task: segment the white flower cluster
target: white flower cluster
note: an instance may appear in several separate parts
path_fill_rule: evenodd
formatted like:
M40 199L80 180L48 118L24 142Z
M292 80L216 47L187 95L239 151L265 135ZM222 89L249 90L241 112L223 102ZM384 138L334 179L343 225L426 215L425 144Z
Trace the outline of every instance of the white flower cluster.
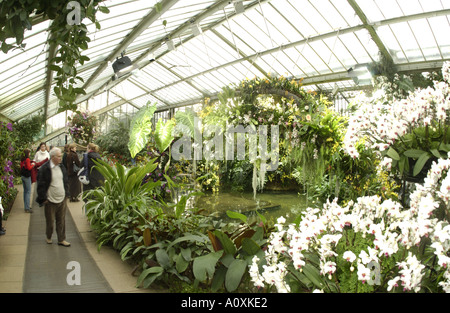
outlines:
M420 284L423 276L422 270L426 267L418 261L416 256L409 252L407 257L405 261L398 264L400 271L401 276L398 276L388 282L388 286L387 290L390 291L394 287L400 286L397 284L400 280L405 291L414 290L414 292L418 292L421 288Z
M450 292L450 259L447 255L450 251L450 225L435 218L433 214L441 200L448 208L450 191L448 187L450 159L440 159L430 170L423 186L417 184L417 189L411 196L411 208L406 210L397 202L390 200L382 200L379 196L361 197L354 203L350 203L345 207L338 206L336 198L333 202L328 201L321 210L314 208L307 208L298 227L293 224L285 225L285 218L278 218L276 226L277 230L271 234L269 244L265 254L265 263L262 274L259 273L258 265L260 261L256 256L249 271L254 285L262 287L266 284L275 286L279 292L289 292L289 287L284 281L287 264L292 264L294 268L301 271L307 262L305 251L318 254L320 262L320 274L331 279L336 270L336 258L342 258L352 263L351 270L357 269L358 279L363 282L372 282L370 264L379 264L381 256L387 258L398 252L401 246L409 249L419 244L422 237L426 236L430 238L441 269L445 269L443 277L445 280L439 284L445 292ZM401 268L398 276L388 282L388 291L400 284L405 291L420 291L424 265L420 264L415 255L409 253L408 258L396 264ZM335 248L342 236L345 226L352 226L353 230L365 236L373 236L373 248L369 246L356 256L351 250L338 255Z
M445 121L450 110L450 62L445 62L442 70L445 82L434 82L434 88L430 87L423 89L417 89L413 92L405 99L398 99L391 101L385 101L386 96L381 92L376 94L371 99L363 96L356 100L361 103L360 109L350 118L346 135L344 139L344 145L345 149L349 155L355 158L359 157L359 153L356 149L356 145L364 138L366 146L381 152L385 150L402 136L409 132L412 127L418 127L432 124L431 121Z

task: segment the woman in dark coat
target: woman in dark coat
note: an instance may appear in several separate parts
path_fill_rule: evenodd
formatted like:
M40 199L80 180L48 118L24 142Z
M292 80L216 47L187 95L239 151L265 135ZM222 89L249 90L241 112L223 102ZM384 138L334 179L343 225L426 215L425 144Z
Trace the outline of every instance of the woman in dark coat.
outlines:
M79 201L78 197L81 192L81 184L79 180L77 174L79 172L74 170L74 166L75 164L78 168L82 168L81 163L76 152L76 145L77 144L73 143L69 145L66 160L66 165L68 176L69 184L70 202L77 202Z
M103 185L104 178L99 171L95 167L95 163L92 161L96 159L101 159L98 146L90 142L87 147L88 169L88 174L89 184L83 186L83 192L94 189ZM83 199L86 203L89 199L85 197Z

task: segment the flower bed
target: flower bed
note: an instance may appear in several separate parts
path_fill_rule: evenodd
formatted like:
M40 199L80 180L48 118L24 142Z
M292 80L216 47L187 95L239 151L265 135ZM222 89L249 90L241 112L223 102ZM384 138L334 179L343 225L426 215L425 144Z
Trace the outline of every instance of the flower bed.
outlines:
M398 201L383 200L378 196L362 197L344 207L337 204L336 200L325 204L322 209L309 207L298 224L285 225L285 218L278 218L277 230L271 234L270 241L263 259L254 257L250 272L254 286L263 287L274 286L278 292L302 291L341 292L435 291L450 292L450 256L449 194L450 190L449 159L440 159L429 172L424 185L416 185L417 189L411 196L411 208L405 210Z

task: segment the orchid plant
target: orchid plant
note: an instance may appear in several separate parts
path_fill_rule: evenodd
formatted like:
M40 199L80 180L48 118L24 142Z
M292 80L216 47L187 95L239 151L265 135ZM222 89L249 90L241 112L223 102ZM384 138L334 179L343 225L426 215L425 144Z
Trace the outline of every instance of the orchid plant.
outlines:
M337 204L336 200L325 203L322 209L309 208L304 212L301 221L287 225L283 217L278 218L276 226L277 230L271 234L268 246L262 259L254 257L249 272L255 286L262 288L275 287L278 292L304 291L333 292L348 292L401 291L405 292L438 291L450 292L450 224L450 184L450 159L441 159L433 163L423 186L418 184L416 190L411 196L411 207L405 210L400 203L390 200L382 200L380 196L361 197L344 207Z
M450 133L449 124L450 102L450 62L445 62L442 68L444 82L435 81L433 87L415 89L406 99L389 98L383 89L378 90L372 98L362 97L356 101L361 103L358 110L350 119L344 142L345 148L348 154L356 159L359 155L356 146L360 143L364 143L367 148L375 149L383 157L386 168L394 170L400 174L414 177L421 173L425 176L428 168L424 165L431 165L431 161L436 160L450 151Z

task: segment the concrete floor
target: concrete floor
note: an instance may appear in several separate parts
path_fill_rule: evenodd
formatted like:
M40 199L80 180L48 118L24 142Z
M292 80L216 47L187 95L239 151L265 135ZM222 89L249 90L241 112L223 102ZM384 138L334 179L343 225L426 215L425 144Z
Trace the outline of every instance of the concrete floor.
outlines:
M43 207L39 207L33 200L33 214L25 213L23 207L23 190L21 185L17 186L18 194L8 219L2 223L6 230L6 235L0 236L0 293L51 293L55 292L62 293L146 293L165 292L159 289L148 289L136 288L137 277L131 275L133 269L132 265L122 261L118 252L109 247L103 247L98 251L94 235L90 228L88 221L82 210L83 202L68 202L69 209L66 215L66 240L72 243L70 247L57 246L56 232L53 236L53 244L49 245L45 240L45 220ZM70 282L79 277L80 285L68 283L68 276ZM75 261L75 267L67 266L70 261ZM34 192L35 187L33 183L32 200L35 199Z

